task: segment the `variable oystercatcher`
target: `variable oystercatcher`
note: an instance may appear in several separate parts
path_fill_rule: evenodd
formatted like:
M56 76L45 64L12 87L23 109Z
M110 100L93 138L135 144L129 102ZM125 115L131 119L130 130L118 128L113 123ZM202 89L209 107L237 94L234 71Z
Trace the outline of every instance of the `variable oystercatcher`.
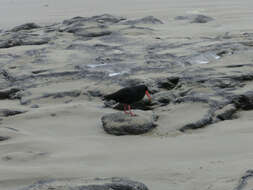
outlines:
M123 88L116 92L105 96L104 98L107 100L114 100L117 102L124 104L124 111L126 114L130 114L131 116L135 116L134 115L131 110L130 104L140 101L145 95L146 94L151 102L151 97L148 91L148 90L147 86L143 85L138 85L138 86ZM130 112L127 112L127 108L128 106L128 111Z

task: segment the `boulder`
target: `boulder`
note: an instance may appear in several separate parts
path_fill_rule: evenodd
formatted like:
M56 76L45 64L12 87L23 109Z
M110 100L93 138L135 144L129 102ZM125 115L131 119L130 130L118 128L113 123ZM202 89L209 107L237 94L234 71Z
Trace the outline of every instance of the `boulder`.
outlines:
M101 118L103 126L103 128L107 133L115 135L134 135L143 134L149 131L155 127L156 127L156 124L154 123L158 118L159 117L151 112L145 111L147 112L141 111L135 111L136 115L135 116L131 116L126 114L122 112L113 113L105 115Z

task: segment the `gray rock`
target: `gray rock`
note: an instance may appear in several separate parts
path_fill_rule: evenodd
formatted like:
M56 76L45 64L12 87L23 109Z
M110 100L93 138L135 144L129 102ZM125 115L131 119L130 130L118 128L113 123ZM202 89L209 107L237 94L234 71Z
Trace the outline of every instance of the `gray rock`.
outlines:
M148 16L140 19L132 20L125 21L121 24L131 25L142 24L163 24L163 22L156 18L152 16Z
M8 48L17 46L32 45L40 45L47 44L50 40L50 38L48 37L37 35L33 35L29 33L22 32L18 32L16 33L6 34L4 39L0 40L0 48Z
M140 182L135 181L123 178L97 178L93 180L83 178L85 179L67 179L59 180L61 179L56 180L54 179L42 180L22 189L23 190L148 190L148 187L144 184Z
M232 118L234 114L237 110L235 106L232 104L230 104L226 106L221 109L216 111L215 114L218 119L223 120L227 120L232 119Z
M206 23L214 20L213 18L203 15L190 15L188 16L179 16L175 17L175 20L189 20L191 24L192 23Z
M234 95L232 98L232 103L236 104L235 105L238 109L247 110L252 110L253 108L253 91L250 91L246 92L242 94L238 95Z
M19 26L17 26L10 30L13 32L17 32L21 30L29 30L33 29L40 28L40 26L34 23L25 23L27 24L23 24Z
M1 90L0 91L0 99L13 99L14 96L15 98L16 93L20 91L20 89L14 88L9 88L11 89Z
M83 37L98 37L110 35L112 32L110 31L104 30L104 31L102 30L100 31L93 32L85 31L81 31L74 33L76 34Z
M102 120L103 128L107 133L115 135L134 135L143 134L149 131L155 127L157 125L153 122L159 118L153 114L147 113L149 112L138 111L136 116L131 116L121 112L104 115L101 119Z
M253 172L253 170L247 170L243 176L241 178L238 185L236 186L235 190L243 190L252 189Z
M213 120L212 113L209 113L205 115L202 119L195 122L190 123L184 126L180 129L178 129L182 132L185 132L186 130L193 129L197 129L202 128L212 123Z
M15 110L5 109L0 109L0 116L6 117L11 116L13 116L19 114L25 113L26 111Z
M114 16L109 14L102 14L104 15L100 15L91 17L76 17L66 20L63 21L63 24L66 25L71 25L76 23L81 24L83 24L91 22L103 23L110 24L117 23L123 20L125 20L125 18L123 17Z
M173 89L174 88L175 88L179 81L179 77L169 77L171 78L167 78L159 79L157 82L157 84L159 88L163 88L169 90Z
M10 137L6 136L0 136L0 141L4 141L10 139Z

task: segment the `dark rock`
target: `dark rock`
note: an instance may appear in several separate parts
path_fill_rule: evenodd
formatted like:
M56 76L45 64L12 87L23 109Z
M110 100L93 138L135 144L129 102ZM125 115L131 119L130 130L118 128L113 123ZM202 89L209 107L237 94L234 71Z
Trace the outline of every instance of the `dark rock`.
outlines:
M43 70L38 70L32 71L33 74L37 74L49 71L46 69Z
M190 22L193 23L206 23L211 21L215 19L212 18L204 15L196 15L196 17Z
M247 170L246 172L241 178L238 185L236 186L235 190L241 190L252 189L253 172L253 170Z
M84 24L90 22L94 22L106 24L110 24L117 23L126 19L123 17L119 17L108 14L102 14L104 15L100 15L91 17L76 17L66 20L63 21L63 24L68 25L74 24L77 23L79 24L82 23Z
M97 178L93 180L82 179L78 179L78 181L75 180L77 179L60 179L56 180L54 179L42 180L22 189L23 190L148 190L147 186L144 184L140 182L135 181L123 178Z
M158 80L157 82L158 88L163 88L169 90L173 89L174 88L175 88L179 81L179 78L177 77L170 77L172 78L167 78Z
M234 103L237 109L248 110L252 110L253 108L253 91L249 91L245 93L240 95L236 95L232 97L232 103Z
M7 71L3 69L4 70L1 70L0 74L2 74L5 79L6 80L11 82L15 82L17 79L13 76Z
M110 31L105 31L107 30L103 31L103 30L101 31L95 31L97 32L93 31L95 32L84 31L80 31L75 33L77 35L84 37L99 37L109 35L113 33Z
M10 139L10 137L6 136L0 136L0 141L4 141Z
M174 18L177 20L190 20L190 23L206 23L214 20L213 18L203 15L191 15L187 16L178 16Z
M33 108L39 108L39 105L35 104L34 104L29 107Z
M71 91L60 92L52 93L48 93L43 95L42 98L46 98L50 97L57 98L62 98L67 96L72 97L76 97L80 96L81 92L80 90L75 90Z
M152 16L148 16L140 19L132 20L130 20L122 22L122 24L130 25L143 24L163 24L163 22L156 18Z
M28 33L20 32L21 33L16 33L8 34L8 35L4 40L0 40L0 48L8 48L17 46L32 45L40 45L47 44L50 40L50 38L49 37L45 37L38 35L33 35Z
M25 113L26 111L13 110L7 109L0 109L0 116L8 117L9 116L13 116L19 114Z
M102 120L103 127L106 132L110 134L117 135L134 135L143 134L149 131L155 127L156 127L155 123L153 122L158 118L154 114L150 115L145 112L138 111L137 115L136 116L132 116L125 114L121 112L110 114L104 115L101 120Z
M158 105L163 106L175 101L177 97L176 95L170 92L166 91L161 91L163 92L159 92L153 95L152 96L152 100L151 104L154 105Z
M14 88L10 88L12 89L2 90L0 92L0 99L13 99L15 97L16 93L20 91L20 89Z
M25 23L27 24L23 24L19 26L17 26L10 30L13 32L17 32L21 30L29 30L33 29L40 28L40 26L34 23Z
M237 110L235 106L232 104L230 104L226 106L221 109L216 111L215 113L217 118L221 120L227 120L232 119L233 116Z
M104 95L98 90L89 90L88 93L90 96L97 97L101 97Z
M237 68L247 66L243 64L239 64L237 65L231 65L225 66L228 68Z

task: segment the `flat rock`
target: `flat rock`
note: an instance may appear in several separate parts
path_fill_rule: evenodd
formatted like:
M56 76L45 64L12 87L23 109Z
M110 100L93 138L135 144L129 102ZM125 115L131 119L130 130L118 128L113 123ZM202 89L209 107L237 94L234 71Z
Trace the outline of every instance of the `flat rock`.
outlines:
M118 178L114 177L116 178L104 178L88 179L82 178L84 179L61 179L63 180L58 179L58 180L54 179L42 180L35 183L27 187L23 188L23 190L148 190L147 186L144 184L140 182L135 181L123 178Z
M217 118L221 120L225 120L232 119L232 118L234 114L237 110L235 106L232 104L228 104L228 105L219 110L218 109L215 113Z
M162 24L164 23L160 20L152 16L149 16L139 19L124 21L123 24L131 25L142 24Z
M238 185L235 189L236 190L248 190L252 189L253 185L253 170L251 169L252 170L247 170L243 176L241 178Z
M174 18L177 20L189 20L191 24L192 23L206 23L211 21L215 19L212 18L204 15L196 14L198 15L181 16L178 16Z
M11 116L17 115L20 114L27 112L25 111L18 110L4 109L0 109L0 116L6 117Z
M190 130L204 127L209 124L211 124L212 119L212 115L209 112L210 108L207 104L203 103L183 103L179 104L170 104L166 106L162 107L161 107L156 110L159 114L158 127L153 130L154 134L161 136L164 136L172 134L179 131L184 132L188 130Z
M19 90L20 92L20 89L14 88L9 88L11 89L0 90L0 99L12 99Z
M27 24L23 24L15 27L10 31L14 32L17 32L21 30L29 30L33 29L40 28L40 26L34 23L25 23Z
M103 128L107 133L115 135L134 135L143 134L149 131L155 127L156 127L156 125L153 121L157 120L158 116L155 116L152 112L136 111L135 112L136 116L131 116L126 114L122 112L119 112L105 115L101 118L103 126Z

